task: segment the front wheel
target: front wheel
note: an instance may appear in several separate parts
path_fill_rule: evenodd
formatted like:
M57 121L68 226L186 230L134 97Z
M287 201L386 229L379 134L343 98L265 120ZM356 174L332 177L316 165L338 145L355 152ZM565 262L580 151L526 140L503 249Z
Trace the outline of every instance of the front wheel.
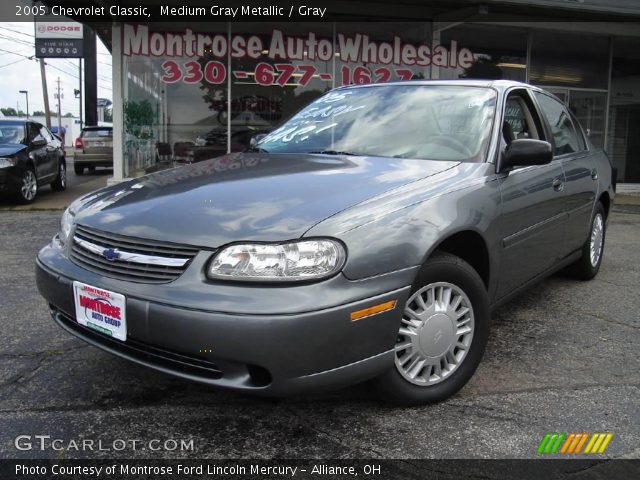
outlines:
M18 201L23 204L27 204L32 203L35 199L38 191L38 187L37 178L34 171L32 167L28 167L23 171L22 175L20 187L17 193Z
M478 273L465 261L451 254L438 253L425 263L413 286L411 295L406 303L396 341L394 366L374 381L374 385L382 399L399 405L420 405L442 401L453 395L467 383L480 363L487 341L490 324L490 315L486 288Z

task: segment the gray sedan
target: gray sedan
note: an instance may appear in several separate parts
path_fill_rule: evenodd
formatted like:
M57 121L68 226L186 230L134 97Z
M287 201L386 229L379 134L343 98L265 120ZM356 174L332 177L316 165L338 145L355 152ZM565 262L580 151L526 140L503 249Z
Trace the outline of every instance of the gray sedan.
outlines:
M611 164L603 152L595 149L574 117L558 99L536 87L508 81L415 81L334 89L319 98L245 152L142 177L111 186L78 199L64 213L59 234L37 256L37 282L56 322L65 330L102 349L142 365L194 381L258 394L283 395L371 380L383 399L408 406L447 399L465 385L480 363L489 334L491 309L545 276L565 267L580 280L594 278L602 262L606 226L614 195Z

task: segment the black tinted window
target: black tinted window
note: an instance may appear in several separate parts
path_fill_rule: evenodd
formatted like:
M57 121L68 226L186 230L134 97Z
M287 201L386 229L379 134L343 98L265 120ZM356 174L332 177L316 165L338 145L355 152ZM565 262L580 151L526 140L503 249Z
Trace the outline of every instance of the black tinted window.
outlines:
M581 143L578 138L578 135L575 129L570 116L564 105L557 100L545 94L537 92L535 94L541 109L549 124L550 125L555 144L554 155L561 155L581 151Z

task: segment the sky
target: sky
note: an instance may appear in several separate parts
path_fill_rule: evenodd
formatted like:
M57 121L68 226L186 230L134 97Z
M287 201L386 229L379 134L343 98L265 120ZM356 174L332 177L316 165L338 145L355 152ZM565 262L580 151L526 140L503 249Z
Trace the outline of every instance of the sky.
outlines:
M18 107L26 112L26 101L25 95L18 92L26 89L29 93L29 113L37 110L44 111L43 96L39 62L26 58L35 55L34 38L34 24L30 22L0 22L0 107ZM63 96L62 103L62 114L69 112L77 116L79 112L79 100L74 97L74 89L79 88L78 59L45 59L50 108L54 113L57 102L53 97L57 86L56 80L59 76ZM97 43L98 97L112 99L112 64L111 54L98 38Z

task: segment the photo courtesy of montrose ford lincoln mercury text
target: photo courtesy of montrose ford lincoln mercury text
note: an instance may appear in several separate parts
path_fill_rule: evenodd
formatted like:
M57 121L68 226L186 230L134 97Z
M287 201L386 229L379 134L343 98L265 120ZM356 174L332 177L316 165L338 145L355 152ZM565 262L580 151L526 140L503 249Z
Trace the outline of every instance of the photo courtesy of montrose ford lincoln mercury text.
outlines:
M287 395L310 390L334 388L370 379L382 399L411 406L447 399L465 385L479 365L489 336L491 309L539 279L563 268L582 281L595 277L602 262L607 222L614 195L612 167L604 152L595 149L574 116L555 97L538 88L514 81L417 81L337 88L314 101L247 151L125 181L77 199L63 214L60 231L37 257L37 283L55 321L67 331L96 346L137 363L190 380L264 395Z

